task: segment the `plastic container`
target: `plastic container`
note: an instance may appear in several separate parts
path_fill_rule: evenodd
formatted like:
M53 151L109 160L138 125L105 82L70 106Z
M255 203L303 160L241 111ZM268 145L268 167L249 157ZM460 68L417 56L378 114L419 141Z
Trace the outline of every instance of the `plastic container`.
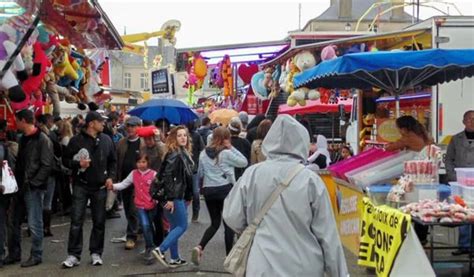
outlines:
M381 160L376 161L354 170L346 173L347 178L350 183L361 188L364 188L371 185L383 183L390 180L403 174L404 166L404 161L411 160L417 153L410 151L403 151L393 155L385 158Z
M458 182L450 182L450 184L452 191L452 195L458 195L462 197L464 201L470 202L474 202L474 188L473 186L469 186L463 185Z
M457 178L457 182L462 185L471 186L473 186L474 188L474 168L455 168Z
M372 202L376 205L381 205L386 204L386 199L388 194L393 186L389 184L383 184L379 185L373 185L366 188L367 193Z
M451 189L448 185L430 184L425 185L414 185L414 191L405 194L405 201L408 203L417 202L421 200L430 199L441 201L448 199L451 194Z
M346 180L348 180L345 174L353 170L374 162L397 154L399 152L384 151L386 150L375 148L371 149L363 152L346 160L337 163L328 167L328 169L334 177Z

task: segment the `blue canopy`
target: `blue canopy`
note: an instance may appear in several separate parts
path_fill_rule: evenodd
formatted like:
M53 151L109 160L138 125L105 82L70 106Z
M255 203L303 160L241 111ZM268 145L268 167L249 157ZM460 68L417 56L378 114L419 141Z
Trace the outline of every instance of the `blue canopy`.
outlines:
M314 67L296 75L294 81L295 88L301 87L316 88L320 87L345 89L354 88L364 89L373 87L377 87L396 94L418 85L424 85L428 86L474 76L474 49L431 49L418 51L383 51L348 54L329 61L324 61Z
M192 111L192 109L182 102L178 100L172 99L152 99L136 107L127 113L131 115L135 115L144 120L150 120L167 119L170 123L175 124L185 124L194 120L199 117Z

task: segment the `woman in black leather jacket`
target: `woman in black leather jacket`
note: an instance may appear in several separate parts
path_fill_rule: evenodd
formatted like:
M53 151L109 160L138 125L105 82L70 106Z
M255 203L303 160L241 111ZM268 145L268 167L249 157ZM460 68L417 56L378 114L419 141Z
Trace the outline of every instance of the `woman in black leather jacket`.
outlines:
M178 240L183 235L187 228L187 211L185 201L192 200L192 177L194 164L191 157L191 144L188 131L185 126L177 126L171 130L166 142L166 145L168 150L161 168L161 172L158 173L159 177L164 184L164 198L167 200L164 206L165 214L171 225L171 230L161 245L153 250L153 254L159 262L165 266L173 268L188 264L180 258L178 250ZM163 253L167 251L170 248L171 256L171 261L167 262Z

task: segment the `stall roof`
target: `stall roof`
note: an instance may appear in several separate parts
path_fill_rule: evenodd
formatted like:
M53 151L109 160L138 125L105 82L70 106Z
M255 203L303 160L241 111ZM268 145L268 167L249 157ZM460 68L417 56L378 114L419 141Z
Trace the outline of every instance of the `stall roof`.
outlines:
M27 11L39 6L40 12L40 18L42 23L57 31L60 35L65 37L74 45L83 49L92 49L97 48L114 49L121 50L124 44L119 34L104 11L96 0L78 0L71 4L60 4L51 0L35 1L17 0L18 4L24 7Z
M400 38L406 38L416 36L425 32L431 30L431 28L421 28L417 29L413 29L409 31L404 30L400 31L391 32L376 34L356 36L352 37L333 40L308 44L292 47L276 58L260 65L263 67L272 66L276 64L280 63L292 57L298 53L304 50L310 50L319 49L331 44L338 45L336 44L350 43L365 42L377 40L390 39L395 37Z

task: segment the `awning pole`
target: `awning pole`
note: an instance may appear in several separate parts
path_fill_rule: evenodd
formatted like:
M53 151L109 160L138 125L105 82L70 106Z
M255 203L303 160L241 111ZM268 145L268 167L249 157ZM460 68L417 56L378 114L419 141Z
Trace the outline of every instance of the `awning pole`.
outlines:
M396 118L400 117L400 109L399 86L399 73L397 69L395 72L395 97L396 103L395 101L396 109Z

